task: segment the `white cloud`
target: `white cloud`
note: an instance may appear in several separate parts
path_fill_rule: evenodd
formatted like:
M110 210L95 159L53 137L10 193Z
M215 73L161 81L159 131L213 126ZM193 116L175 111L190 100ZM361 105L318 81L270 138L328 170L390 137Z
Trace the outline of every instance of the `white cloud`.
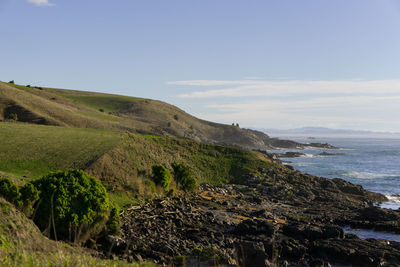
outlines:
M38 6L54 6L55 4L49 2L49 0L27 0L28 3L31 3Z
M177 96L192 104L204 103L203 112L197 115L203 119L226 123L238 122L241 126L267 128L294 128L306 126L320 126L342 128L400 132L400 126L398 114L400 114L400 80L335 80L331 81L321 80L239 80L232 81L219 80L191 80L187 81L177 81L167 83L171 85L182 86L186 92Z
M210 104L206 105L206 108L216 109L221 112L237 112L249 110L259 111L272 110L280 110L286 112L300 110L304 111L311 110L343 109L347 109L367 107L372 110L375 107L382 108L383 104L387 108L392 106L395 107L399 107L400 100L400 96L340 96L336 97L316 97L303 100L295 100L287 99L284 101L277 101L267 100L242 102L238 103L218 104Z
M367 81L363 80L313 81L298 80L284 81L247 80L228 81L218 80L192 80L190 81L179 81L169 82L166 84L173 85L203 87L214 87L229 86L229 88L215 88L203 90L198 90L188 93L177 95L181 98L201 98L224 97L249 97L272 96L286 96L309 95L351 95L355 94L370 95L387 95L389 94L400 95L400 80L377 80Z

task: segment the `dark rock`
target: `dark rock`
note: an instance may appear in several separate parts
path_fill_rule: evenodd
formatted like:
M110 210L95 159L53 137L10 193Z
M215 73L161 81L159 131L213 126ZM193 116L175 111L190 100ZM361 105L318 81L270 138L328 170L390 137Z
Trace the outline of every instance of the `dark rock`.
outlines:
M264 235L268 237L272 237L275 232L275 228L274 225L270 222L266 221L254 220L249 219L242 222L235 227L231 232L232 234L241 235Z
M359 219L363 220L372 221L399 221L400 219L400 215L398 212L391 210L384 209L377 207L372 206L361 210L360 211Z
M264 248L263 244L261 243L245 242L246 243L241 243L236 246L236 253L239 259L239 266L250 267L258 266L261 267L267 267L267 255Z

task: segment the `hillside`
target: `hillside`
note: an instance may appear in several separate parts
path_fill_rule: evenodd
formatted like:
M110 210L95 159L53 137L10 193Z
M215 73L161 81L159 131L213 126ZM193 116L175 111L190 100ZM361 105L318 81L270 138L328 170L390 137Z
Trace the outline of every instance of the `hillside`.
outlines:
M198 183L207 182L213 184L220 184L230 181L239 181L243 174L250 172L256 173L259 168L267 168L273 165L263 154L251 151L203 143L188 139L180 139L169 137L145 135L136 133L122 133L118 131L49 126L33 124L12 122L1 122L0 127L0 135L6 142L0 142L0 174L15 178L18 183L38 178L49 172L69 168L83 169L102 180L119 202L119 198L123 198L121 205L130 200L125 198L133 192L142 195L146 192L145 180L151 178L151 167L155 164L164 164L170 168L172 162L179 161L190 167L193 171Z
M208 143L215 143L241 147L249 149L264 149L270 146L269 138L266 134L229 125L220 124L201 120L190 115L176 107L163 102L154 100L108 94L47 88L36 88L4 83L0 83L0 120L4 120L15 114L19 121L47 125L53 125L80 128L119 130L174 137L187 138Z

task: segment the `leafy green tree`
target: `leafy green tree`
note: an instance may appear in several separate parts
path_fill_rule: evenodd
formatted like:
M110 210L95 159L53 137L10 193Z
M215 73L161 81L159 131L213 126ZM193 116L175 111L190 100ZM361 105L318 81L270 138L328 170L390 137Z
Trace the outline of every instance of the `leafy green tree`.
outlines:
M27 216L30 217L34 211L33 207L37 200L39 200L39 193L40 193L35 186L31 183L28 183L23 186L21 186L19 190L21 194L20 199L21 201L22 209Z
M19 204L18 201L20 197L20 194L18 186L11 180L8 178L7 178L3 177L5 178L0 178L0 196L1 196L8 201L17 205Z
M172 163L172 165L174 172L174 177L177 182L181 185L183 189L188 191L192 191L196 189L196 182L193 176L193 174L189 167L180 163L176 162Z
M110 213L110 202L106 190L98 180L81 170L68 170L54 172L32 182L35 187L40 191L40 200L34 220L41 230L47 229L52 234L55 239L60 239L81 242L93 235L99 233L104 227ZM54 231L50 231L51 227Z
M172 180L172 177L169 171L162 165L158 164L152 166L153 178L154 182L158 185L160 185L165 189L163 190L167 191L169 190L169 186Z
M120 214L119 216L120 211L119 207L115 205L112 205L109 218L106 225L106 230L110 233L114 234L118 234L120 231Z

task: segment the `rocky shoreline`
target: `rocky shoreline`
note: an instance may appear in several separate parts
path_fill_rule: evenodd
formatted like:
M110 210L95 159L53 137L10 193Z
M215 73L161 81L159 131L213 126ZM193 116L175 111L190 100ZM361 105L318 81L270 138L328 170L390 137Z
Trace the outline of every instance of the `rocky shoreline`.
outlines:
M122 212L122 237L109 237L103 243L103 250L129 261L152 261L161 265L188 266L334 266L338 264L349 266L400 266L400 243L392 241L373 239L362 240L353 234L345 234L342 228L346 226L383 231L400 234L400 211L383 209L374 206L374 203L387 200L384 196L364 190L361 186L354 185L341 179L327 179L304 174L283 166L278 169L259 169L260 176L248 175L246 184L228 184L220 187L202 184L197 192L166 198L156 199L142 205L132 206Z

